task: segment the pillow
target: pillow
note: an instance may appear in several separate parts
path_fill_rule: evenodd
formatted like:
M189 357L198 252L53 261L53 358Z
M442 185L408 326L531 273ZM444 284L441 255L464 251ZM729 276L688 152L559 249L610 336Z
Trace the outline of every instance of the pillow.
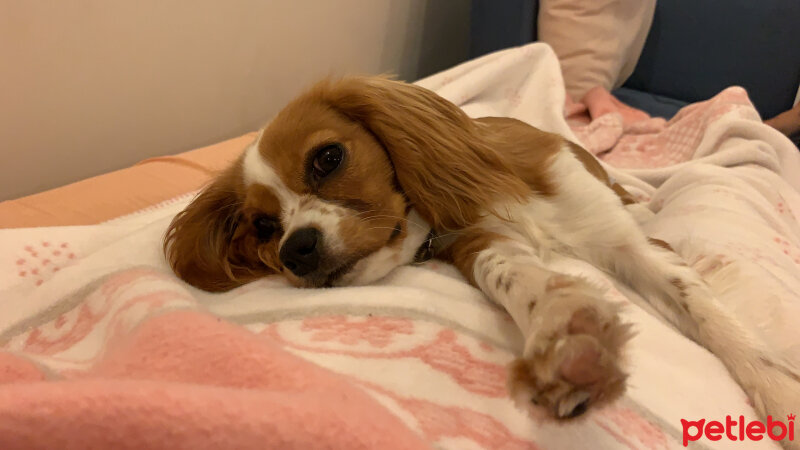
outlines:
M560 61L567 91L573 99L580 100L592 87L601 86L608 90L621 86L633 71L643 47L652 21L656 0L541 0L538 18L538 39L549 44L554 50Z

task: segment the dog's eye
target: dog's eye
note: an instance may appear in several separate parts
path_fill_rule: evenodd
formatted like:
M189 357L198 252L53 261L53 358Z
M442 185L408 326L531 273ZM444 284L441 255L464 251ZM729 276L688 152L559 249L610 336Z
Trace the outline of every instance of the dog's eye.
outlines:
M254 218L253 223L259 240L266 241L270 239L274 233L278 230L279 226L278 222L275 219L268 216L258 216Z
M326 145L317 151L312 162L312 167L313 175L318 179L323 178L331 173L340 166L344 156L344 152L343 148L339 143Z

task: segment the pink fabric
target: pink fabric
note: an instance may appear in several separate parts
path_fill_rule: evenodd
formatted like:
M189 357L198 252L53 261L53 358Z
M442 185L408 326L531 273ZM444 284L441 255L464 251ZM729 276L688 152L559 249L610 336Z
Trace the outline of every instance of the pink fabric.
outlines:
M505 387L505 364L514 358L509 344L501 339L480 337L448 326L455 307L442 307L447 319L397 317L394 308L383 309L378 298L395 298L407 307L409 298L389 287L355 288L360 294L347 293L348 300L364 299L365 304L346 304L349 314L320 310L319 304L336 305L341 301L334 298L316 303L315 295L339 295L340 289L305 291L299 296L280 279L259 281L212 299L220 317L195 312L201 305L194 293L166 272L135 266L92 281L83 280L82 289L59 288L57 293L69 292L50 307L36 311L0 348L0 448L364 448L411 448L421 445L403 423L426 443L438 448L535 449L556 447L583 448L586 442L624 443L646 422L656 429L646 439L664 440L663 424L629 401L595 412L579 432L566 435L558 425L533 422L509 400ZM454 268L431 260L423 271L450 281L456 299L480 297L470 286L451 278ZM66 246L75 252L75 264L58 273L81 269L98 253L72 241ZM483 309L479 316L493 324L492 331L514 326L501 309ZM20 252L58 247L67 240L14 240ZM45 289L55 281L49 277L42 283L24 279L32 289ZM638 420L622 423L614 419L626 410ZM448 302L448 297L424 297L420 304ZM153 248L163 232L159 227L150 237ZM228 313L245 326L231 325L223 318ZM379 399L385 411L361 391ZM105 240L96 229L91 241ZM42 303L29 295L25 304ZM306 360L328 367L336 375Z
M751 118L754 110L745 90L738 87L728 88L709 100L692 104L682 109L669 121L659 118L651 118L647 113L624 104L601 86L590 90L579 103L567 98L565 108L568 124L586 149L614 167L625 169L640 169L665 167L693 159L707 128L724 114L732 113Z
M100 448L130 449L295 448L365 449L370 448L427 449L426 444L397 418L345 378L288 353L268 337L260 336L206 314L190 311L168 312L147 320L129 333L117 334L107 343L105 355L87 371L54 374L56 379L45 381L45 375L28 361L9 353L0 354L0 449Z

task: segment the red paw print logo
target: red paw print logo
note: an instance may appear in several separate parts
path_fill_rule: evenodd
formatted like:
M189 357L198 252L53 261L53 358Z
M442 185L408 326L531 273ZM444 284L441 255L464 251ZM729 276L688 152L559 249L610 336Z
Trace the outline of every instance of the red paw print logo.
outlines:
M72 263L76 257L75 253L71 250L68 243L61 242L42 241L36 244L30 244L25 246L22 255L16 262L19 277L31 280L37 286L41 285L43 282L64 267Z

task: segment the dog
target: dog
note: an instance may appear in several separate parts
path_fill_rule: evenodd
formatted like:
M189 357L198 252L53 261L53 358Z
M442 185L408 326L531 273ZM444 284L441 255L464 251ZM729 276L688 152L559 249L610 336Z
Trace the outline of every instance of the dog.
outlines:
M468 281L508 312L526 339L521 356L508 367L508 390L513 401L533 414L561 421L572 419L619 398L624 393L627 374L622 353L632 334L602 290L583 279L550 270L547 255L554 253L587 261L639 292L651 308L677 329L716 354L742 386L761 415L783 416L799 404L800 376L778 361L718 302L709 286L664 242L648 238L640 227L642 207L581 147L561 137L510 118L469 118L460 108L422 87L381 77L350 77L323 80L286 106L231 165L174 218L164 238L164 253L176 275L195 287L209 291L225 291L269 275L283 274L294 286L312 288L366 284L378 280L396 267L433 257L454 264Z

